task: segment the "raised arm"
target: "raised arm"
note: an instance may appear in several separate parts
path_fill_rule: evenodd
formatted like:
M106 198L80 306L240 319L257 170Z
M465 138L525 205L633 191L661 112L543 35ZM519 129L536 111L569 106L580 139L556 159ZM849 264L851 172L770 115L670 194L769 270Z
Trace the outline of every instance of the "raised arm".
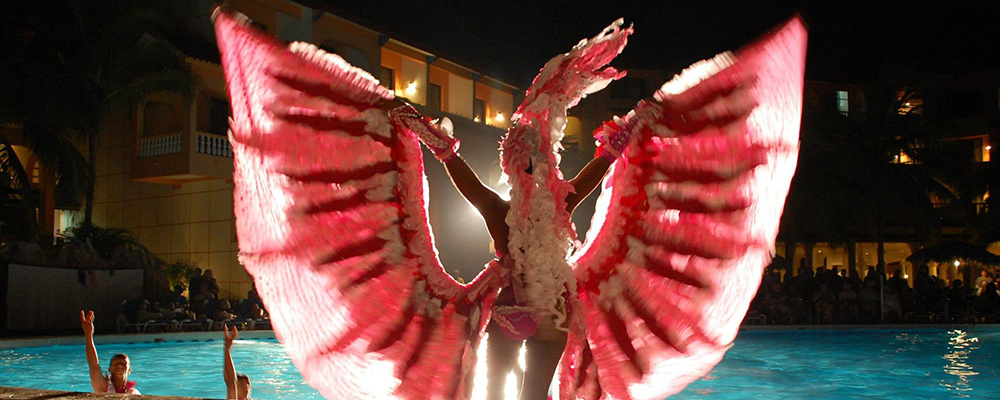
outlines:
M223 373L226 386L226 399L238 399L237 388L237 378L234 363L233 363L230 350L233 342L238 336L238 331L236 327L232 325L232 334L224 325L224 362Z
M458 190L482 215L486 216L490 210L497 209L499 203L503 201L498 194L484 184L482 182L475 173L461 157L456 155L447 161L443 163L453 183Z
M575 191L567 196L567 211L571 214L580 203L589 196L600 183L610 167L611 162L603 157L596 157L588 163L570 182Z
M638 128L638 124L643 119L658 118L661 112L662 104L654 98L648 98L639 102L635 109L622 119L617 117L610 121L606 122L594 132L594 137L599 141L599 147L595 158L586 165L577 176L570 181L575 191L567 196L567 210L571 213L584 199L590 195L606 174L611 165L631 142L632 135Z
M435 124L430 122L411 106L398 100L390 100L382 103L382 108L387 110L390 120L397 129L406 130L412 133L425 145L432 150L437 158L444 164L448 173L459 192L485 216L488 210L496 208L497 202L503 202L498 194L482 183L465 161L458 155L459 141L453 138L450 131L450 124Z
M94 315L94 311L86 311L81 310L80 313L81 324L85 338L85 349L89 370L89 374L93 391L99 393L107 392L107 381L101 369L93 336L94 326L93 328Z

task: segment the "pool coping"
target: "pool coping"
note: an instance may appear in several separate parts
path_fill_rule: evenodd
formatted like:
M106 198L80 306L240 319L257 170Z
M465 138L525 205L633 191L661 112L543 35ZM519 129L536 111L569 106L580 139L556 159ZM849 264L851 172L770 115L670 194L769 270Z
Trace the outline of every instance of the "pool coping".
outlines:
M96 345L108 344L174 342L180 340L181 336L186 341L222 341L224 337L223 331L174 332L95 335L94 340ZM36 337L5 339L0 339L0 350L4 350L16 348L67 345L84 345L84 338L82 334L74 336L40 337ZM274 331L268 330L239 331L240 339L276 339Z
M195 400L200 398L181 397L175 396L139 395L115 394L92 393L61 391L41 389L12 387L0 386L0 399L21 399L25 400L42 399L78 400L91 399L116 399L173 400ZM208 399L199 399L202 400L210 400Z

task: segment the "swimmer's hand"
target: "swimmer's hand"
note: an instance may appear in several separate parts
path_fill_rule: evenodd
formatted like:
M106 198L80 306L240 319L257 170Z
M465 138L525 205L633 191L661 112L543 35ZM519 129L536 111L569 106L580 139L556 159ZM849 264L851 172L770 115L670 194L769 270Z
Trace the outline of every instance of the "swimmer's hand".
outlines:
M230 334L229 328L224 326L224 333L225 337L224 346L227 350L231 348L233 342L238 336L238 331L236 326L231 326L232 330Z
M87 336L93 336L94 328L93 324L94 318L94 312L91 310L87 311L81 310L80 313L81 326L86 337Z

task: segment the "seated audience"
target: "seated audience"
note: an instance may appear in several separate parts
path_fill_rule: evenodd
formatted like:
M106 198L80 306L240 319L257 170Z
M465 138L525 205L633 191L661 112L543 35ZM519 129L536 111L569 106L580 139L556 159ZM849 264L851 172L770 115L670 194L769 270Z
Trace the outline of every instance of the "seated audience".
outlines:
M136 312L136 321L141 323L156 320L163 319L164 317L161 313L156 311L150 310L150 304L148 300L142 300L139 304L138 308Z

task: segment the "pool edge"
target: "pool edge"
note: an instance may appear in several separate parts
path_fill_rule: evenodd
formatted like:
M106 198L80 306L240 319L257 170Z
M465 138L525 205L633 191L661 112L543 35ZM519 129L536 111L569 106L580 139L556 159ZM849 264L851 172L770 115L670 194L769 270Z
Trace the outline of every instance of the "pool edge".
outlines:
M158 338L168 342L180 340L189 341L195 340L202 341L217 340L221 341L223 337L223 331L202 331L200 332L173 332L97 335L94 338L96 345L123 343L156 343ZM67 345L84 345L83 334L72 336L38 337L0 339L0 350L6 350L16 348ZM253 331L241 331L239 336L243 339L275 339L275 333L270 330L255 330Z

